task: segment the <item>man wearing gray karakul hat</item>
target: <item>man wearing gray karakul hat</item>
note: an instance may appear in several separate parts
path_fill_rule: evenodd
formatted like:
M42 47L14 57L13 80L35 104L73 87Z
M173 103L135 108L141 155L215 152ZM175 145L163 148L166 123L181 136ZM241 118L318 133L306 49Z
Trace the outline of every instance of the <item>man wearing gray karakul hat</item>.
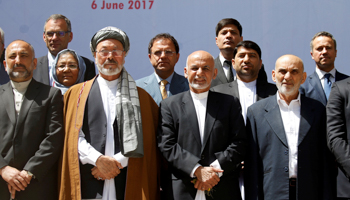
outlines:
M60 194L60 199L140 199L147 200L159 199L158 164L156 137L158 110L157 104L153 100L143 89L137 87L133 79L124 68L125 59L130 47L129 39L125 32L115 27L105 27L97 32L91 39L90 47L99 71L99 76L90 81L74 86L66 92L64 100L66 140L63 155ZM76 179L71 177L81 177Z

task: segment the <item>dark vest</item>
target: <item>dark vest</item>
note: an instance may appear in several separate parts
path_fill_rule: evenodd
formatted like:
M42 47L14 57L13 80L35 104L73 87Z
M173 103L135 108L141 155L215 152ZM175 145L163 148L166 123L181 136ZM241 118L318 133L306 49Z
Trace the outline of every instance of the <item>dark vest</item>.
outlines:
M99 86L96 80L93 84L86 103L84 116L83 125L82 129L85 135L85 138L90 145L103 154L105 154L105 149L107 129L107 123L106 114L105 114L102 100ZM88 199L101 198L103 194L104 181L98 180L91 174L91 169L95 166L88 164L83 165L80 161L81 187L82 199ZM124 168L119 175L115 178L115 182L117 194L117 199L124 199L124 195L125 191L127 168ZM115 119L113 126L114 132L115 153L119 153L119 144L117 124Z

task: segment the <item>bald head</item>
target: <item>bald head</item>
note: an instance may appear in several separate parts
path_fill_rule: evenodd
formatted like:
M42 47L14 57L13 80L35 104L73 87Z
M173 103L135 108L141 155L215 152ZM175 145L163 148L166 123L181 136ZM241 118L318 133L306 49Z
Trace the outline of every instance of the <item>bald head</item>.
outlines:
M275 66L275 70L272 71L272 79L276 84L281 99L285 100L289 104L292 100L297 98L299 93L299 88L301 84L305 82L306 76L306 72L304 72L303 61L298 57L293 55L284 55L277 59Z
M199 51L194 52L188 56L185 69L184 68L185 76L189 82L191 91L195 92L196 93L202 93L208 91L210 88L211 81L216 78L217 70L215 67L214 60L213 56L209 53L201 50Z

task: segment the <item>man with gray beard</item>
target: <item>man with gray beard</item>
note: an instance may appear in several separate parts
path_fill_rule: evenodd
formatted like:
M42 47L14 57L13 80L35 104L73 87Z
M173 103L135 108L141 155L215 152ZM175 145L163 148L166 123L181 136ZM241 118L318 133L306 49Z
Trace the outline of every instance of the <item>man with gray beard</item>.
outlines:
M129 39L125 32L115 27L105 27L97 32L91 39L90 47L100 74L90 81L73 86L64 95L64 117L66 136L62 165L62 173L60 186L60 199L74 200L79 199L101 199L105 200L124 199L131 199L151 200L159 198L158 167L158 162L156 140L156 133L158 113L157 105L145 90L137 87L135 82L123 66L125 59L130 47Z

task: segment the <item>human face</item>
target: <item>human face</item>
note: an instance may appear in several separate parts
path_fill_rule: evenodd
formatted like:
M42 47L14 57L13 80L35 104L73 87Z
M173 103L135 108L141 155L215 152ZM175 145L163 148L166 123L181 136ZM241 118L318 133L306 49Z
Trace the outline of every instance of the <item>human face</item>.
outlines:
M123 46L121 42L115 39L106 39L97 44L96 51L94 54L95 60L95 62L99 70L100 75L105 79L110 81L119 78L120 74L121 71L125 62L124 57L125 59L125 52ZM108 56L104 56L97 52L104 51L112 51L114 50L122 50L123 52L121 56L116 55L115 57L112 53L107 54L109 55Z
M297 98L300 85L305 82L306 76L306 72L303 71L303 65L301 59L295 56L291 55L287 55L280 57L276 62L275 70L272 71L272 78L275 83L276 81L276 86L277 86L280 97L286 101L289 104L290 101Z
M195 93L202 93L208 91L210 88L211 83L212 79L215 79L217 74L217 70L215 67L214 60L212 56L207 52L203 51L198 51L193 53L189 56L187 61L187 65L184 69L185 76L188 80L191 91Z
M49 32L68 31L68 28L66 23L64 19L59 19L55 20L51 19L46 23L45 27L45 31L43 34L43 39L45 42L51 54L55 56L63 49L67 49L69 41L70 43L73 37L73 32L67 33L62 37L58 36L58 34L54 34L51 38L45 33Z
M242 46L237 49L237 53L232 61L234 68L236 72L237 76L238 79L244 82L250 82L256 80L258 76L258 74L262 64L262 60L260 59L258 54L255 50L246 48Z
M36 58L34 58L32 49L31 48L29 44L23 41L13 41L7 48L5 57L6 59L3 63L6 68L7 73L8 73L11 80L17 82L22 82L27 81L31 79L33 75L33 71L36 67L37 62Z
M231 24L229 24L225 26L219 31L217 38L216 36L216 44L219 48L221 50L229 50L233 51L237 44L243 40L243 37L240 36L240 33L238 29L235 25Z
M175 46L171 40L164 38L166 39L161 39L155 40L151 49L151 54L148 55L151 63L153 66L157 75L164 79L168 78L174 71L175 64L177 63L180 55L176 53ZM165 51L172 52L174 53L171 55L166 55ZM161 52L160 55L155 55L160 52Z
M62 55L60 53L60 56L56 65L56 72L58 80L63 85L68 87L73 85L76 83L79 73L79 67L78 62L74 56L70 53L66 53Z
M330 37L324 36L318 36L320 37L315 38L313 42L313 48L311 52L310 51L313 60L315 61L317 67L321 70L328 72L334 68L334 64L337 53L337 50L335 49L334 42Z

